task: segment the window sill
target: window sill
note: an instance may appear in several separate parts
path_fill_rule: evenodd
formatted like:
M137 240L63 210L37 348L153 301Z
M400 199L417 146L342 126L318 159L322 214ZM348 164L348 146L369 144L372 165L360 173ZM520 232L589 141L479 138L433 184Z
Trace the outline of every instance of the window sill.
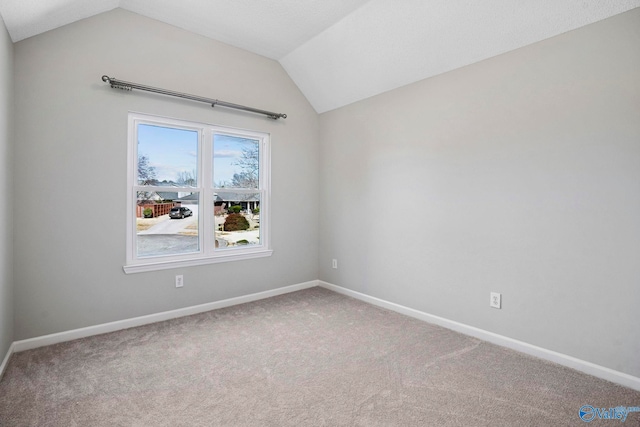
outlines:
M211 264L234 261L238 261L272 256L273 250L270 249L262 249L250 252L244 251L240 253L232 253L205 257L177 260L143 262L136 264L130 264L123 266L123 270L127 274L146 272L178 268L195 266Z

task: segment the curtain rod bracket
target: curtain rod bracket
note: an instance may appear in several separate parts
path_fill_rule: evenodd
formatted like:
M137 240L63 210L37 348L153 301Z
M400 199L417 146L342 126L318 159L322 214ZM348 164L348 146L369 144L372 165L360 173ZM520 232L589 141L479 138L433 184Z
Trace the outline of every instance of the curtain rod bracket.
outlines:
M184 93L176 92L172 91L120 80L104 75L102 77L102 81L109 84L113 88L130 91L137 89L191 100L208 103L213 107L217 105L221 106L264 115L272 119L276 120L280 118L286 119L288 115L281 113L276 113L255 108L213 99L201 97Z

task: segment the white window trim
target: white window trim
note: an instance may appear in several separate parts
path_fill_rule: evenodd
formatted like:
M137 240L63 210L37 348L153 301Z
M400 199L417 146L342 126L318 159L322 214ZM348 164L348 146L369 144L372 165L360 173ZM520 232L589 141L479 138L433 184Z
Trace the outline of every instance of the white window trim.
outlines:
M152 115L130 112L128 124L127 187L127 213L126 264L122 267L126 274L194 266L251 259L271 256L273 252L270 245L270 200L271 194L270 181L270 137L269 133L238 129L215 125L198 123ZM137 258L136 227L137 179L137 124L150 124L198 131L199 136L198 149L198 187L184 189L200 193L198 222L199 252L185 254ZM260 244L244 247L215 249L215 240L213 236L213 216L205 212L204 207L210 205L212 210L214 187L212 181L213 133L249 137L260 141L260 188L254 191L261 194L260 205Z

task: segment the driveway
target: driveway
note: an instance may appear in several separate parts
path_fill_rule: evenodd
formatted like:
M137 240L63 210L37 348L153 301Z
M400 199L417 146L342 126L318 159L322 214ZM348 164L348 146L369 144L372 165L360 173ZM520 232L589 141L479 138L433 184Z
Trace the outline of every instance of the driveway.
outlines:
M139 235L137 238L137 249L139 257L170 255L198 252L198 236L191 236L175 234L168 235L164 234L153 234L151 235Z
M138 235L173 235L178 234L183 231L189 226L198 222L198 205L183 205L193 211L193 215L182 219L171 219L167 217L167 219L158 223L146 230L137 232Z
M182 219L169 219L168 215L159 222L146 230L137 232L137 246L138 256L143 257L169 255L198 252L198 235L186 235L196 233L197 229L188 229L189 226L198 223L198 205L183 205L192 210L193 215Z

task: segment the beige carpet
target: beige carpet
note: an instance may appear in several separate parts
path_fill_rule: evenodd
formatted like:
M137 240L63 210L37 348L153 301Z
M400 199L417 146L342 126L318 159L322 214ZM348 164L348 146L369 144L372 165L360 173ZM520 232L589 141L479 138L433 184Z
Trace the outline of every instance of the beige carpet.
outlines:
M14 354L0 385L0 426L474 426L586 426L577 414L583 404L603 408L640 405L638 392L553 364L354 300L321 288L314 288L270 299ZM587 425L640 426L640 413L630 413L626 421L596 419Z

